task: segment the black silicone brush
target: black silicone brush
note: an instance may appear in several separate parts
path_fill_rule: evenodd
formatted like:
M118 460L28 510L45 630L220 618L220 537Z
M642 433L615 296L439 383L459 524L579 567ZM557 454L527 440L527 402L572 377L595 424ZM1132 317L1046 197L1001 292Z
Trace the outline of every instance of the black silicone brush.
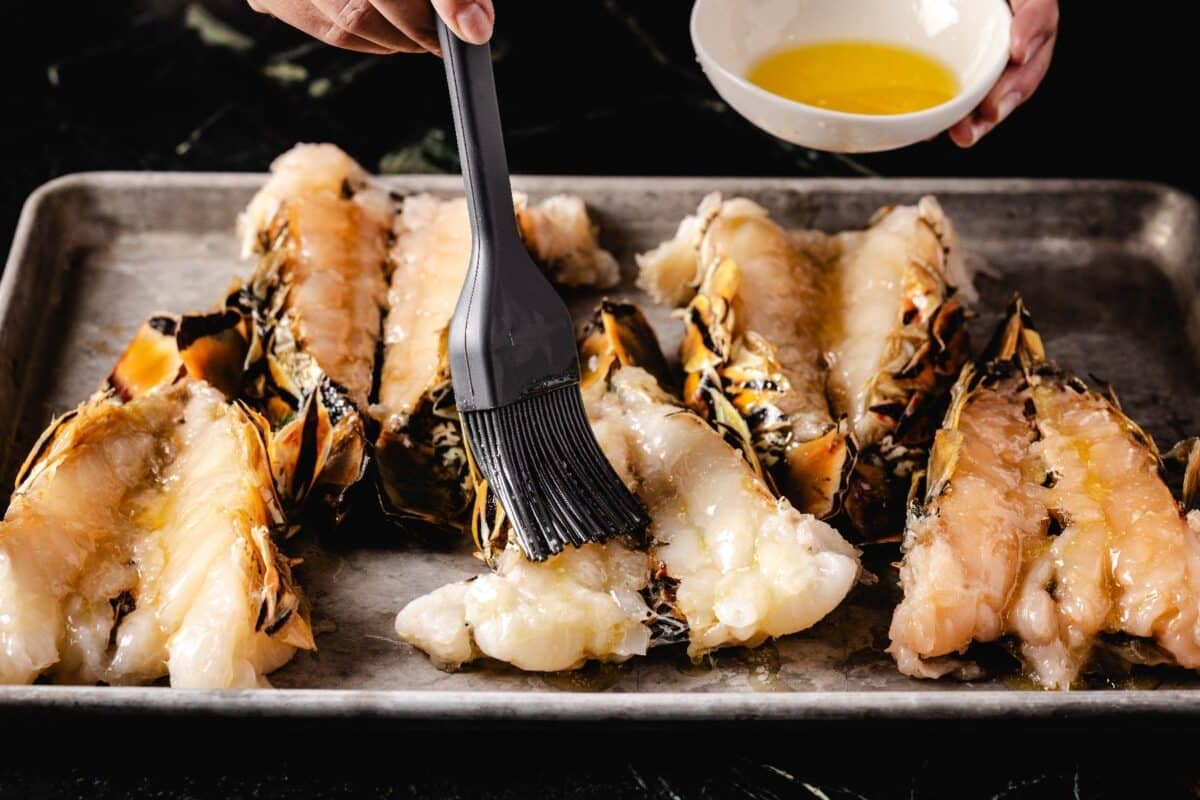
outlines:
M470 45L457 38L439 21L439 34L449 86L470 216L473 241L470 267L450 326L449 353L455 396L474 460L510 518L525 556L540 561L562 549L644 529L650 522L644 509L623 484L599 448L583 408L574 331L566 306L530 257L518 233L500 121L489 45Z

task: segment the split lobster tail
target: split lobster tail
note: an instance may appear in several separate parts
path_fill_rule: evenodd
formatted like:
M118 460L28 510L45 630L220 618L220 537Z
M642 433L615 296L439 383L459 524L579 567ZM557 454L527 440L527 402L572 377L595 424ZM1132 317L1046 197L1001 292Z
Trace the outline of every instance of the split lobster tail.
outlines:
M385 513L401 526L419 525L458 532L470 525L475 500L474 485L450 375L447 329L470 262L471 238L467 206L463 198L444 200L422 193L400 199L388 258L392 268L383 337L384 348L377 400L370 413L380 426L373 450L380 497ZM595 227L581 199L557 194L533 204L519 193L512 199L522 240L534 260L556 284L608 288L616 284L620 276L614 257L599 246Z
M683 396L688 405L727 432L776 491L801 509L829 519L867 539L884 538L900 530L909 477L924 458L952 382L968 356L965 300L974 293L952 226L932 197L915 205L881 209L867 229L830 236L816 231L788 231L769 218L764 208L744 198L723 199L715 194L704 198L695 214L684 220L674 238L639 258L639 285L661 301L686 302L681 359L687 374Z
M299 145L275 160L271 177L238 220L246 255L256 258L256 270L248 283L229 294L223 311L240 313L253 322L241 393L272 425L277 477L287 506L340 518L347 490L365 474L368 456L367 406L373 383L387 283L387 245L394 214L394 201L347 155L332 145Z
M28 458L0 530L0 676L1 683L30 682L40 675L62 683L138 684L168 676L173 686L203 688L249 688L266 684L265 675L288 661L296 650L314 648L306 606L291 574L291 562L278 551L273 536L287 524L274 487L263 420L203 382L185 376L125 399L115 390L101 392L51 425Z
M1200 670L1200 513L1192 510L1200 464L1200 447L1191 439L1167 454L1184 463L1183 495L1178 501L1168 488L1162 459L1153 439L1122 411L1111 388L1099 393L1047 360L1044 346L1021 299L1017 297L979 364L965 367L953 391L950 407L930 454L922 491L915 493L904 538L900 575L904 596L892 619L890 650L903 672L920 677L979 674L980 666L964 656L973 642L1011 641L1027 675L1045 688L1066 689L1076 684L1101 650L1140 660L1153 651L1155 660Z

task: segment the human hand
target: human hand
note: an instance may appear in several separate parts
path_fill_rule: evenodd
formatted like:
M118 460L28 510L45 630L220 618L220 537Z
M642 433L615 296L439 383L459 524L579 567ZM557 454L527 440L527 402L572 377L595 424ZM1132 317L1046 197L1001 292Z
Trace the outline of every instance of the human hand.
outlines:
M1010 0L1013 11L1010 63L988 95L972 113L949 129L950 138L961 147L970 147L1006 118L1033 94L1043 79L1050 64L1057 35L1059 12L1057 0Z
M433 15L435 11L458 37L472 44L482 44L491 37L494 19L493 0L423 0L248 0L249 6L257 12L269 14L333 46L361 52L381 54L429 51L439 53L440 49Z

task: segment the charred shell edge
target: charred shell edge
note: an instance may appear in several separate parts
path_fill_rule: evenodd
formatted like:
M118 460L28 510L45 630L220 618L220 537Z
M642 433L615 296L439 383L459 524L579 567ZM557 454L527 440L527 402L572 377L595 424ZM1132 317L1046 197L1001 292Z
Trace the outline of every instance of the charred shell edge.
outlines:
M446 337L448 331L443 331L439 348L439 364L436 376L402 425L394 426L384 420L374 444L375 484L380 508L385 517L402 528L414 521L438 531L454 533L470 528L475 505L475 488L467 445L456 405L449 367Z
M280 312L289 287L279 279L282 263L280 238L287 235L285 230L277 234L269 252L264 255L249 287L235 284L226 297L224 312L232 319L234 313L241 316L245 342L241 394L265 416L274 430L273 438L277 475L289 508L329 514L335 524L344 516L346 494L366 473L369 457L365 419L343 388L329 378L293 338L286 315ZM283 455L289 447L295 452Z
M501 523L481 523L482 518L491 520L496 511L486 511L495 500L481 502L477 496L482 478L474 467L456 405L448 359L447 329L442 332L437 373L412 411L398 427L383 423L372 445L375 467L374 481L379 507L385 517L402 529L414 522L437 531L456 533L469 528L482 552L486 550L477 539L478 530L503 527ZM666 382L670 373L659 351L659 365L654 364L649 353L637 352L637 344L644 332L635 330L639 320L629 319L631 330L622 346L629 348L640 364ZM563 264L543 262L535 251L531 228L525 215L518 213L520 232L531 256L551 278L561 270ZM624 304L610 304L609 313L619 316L627 313ZM629 305L651 336L653 331L635 307ZM583 382L588 383L585 357ZM376 385L371 396L378 396Z
M903 526L912 476L924 466L937 433L937 424L949 408L949 392L971 355L966 322L972 314L959 300L946 264L950 256L946 219L924 199L918 205L918 223L937 241L939 261L930 262L916 253L909 252L899 327L889 337L888 361L882 364L869 388L871 420L878 428L870 444L862 447L849 479L839 526L873 537L865 543L893 541L895 530ZM876 224L896 208L892 205L881 210L870 222Z
M776 407L778 398L790 390L771 343L752 331L734 342L735 300L740 279L737 263L729 257L714 261L703 273L699 289L682 313L686 328L680 350L685 376L683 401L721 432L729 444L739 451L776 496L787 493L798 509L826 519L838 514L858 451L846 420L841 420L813 441L795 442L788 417Z
M25 490L26 485L36 474L44 456L50 451L57 437L67 430L67 426L79 415L83 407L95 400L89 400L77 407L53 419L43 432L39 436L17 473L15 480L15 493L20 494Z
M670 370L652 327L637 306L604 298L594 310L592 318L584 324L579 341L579 347L583 371L582 386L591 385L596 379L607 378L610 368L616 365L627 365L640 367L650 373L664 390L670 392L674 388Z
M1164 455L1165 460L1183 465L1184 470L1182 483L1181 504L1184 513L1200 509L1200 437L1193 437L1180 442Z
M272 332L258 315L254 298L241 285L235 285L221 310L178 317L157 313L141 326L107 380L104 390L122 403L187 377L207 382L254 415L260 428L266 428L277 491L288 509L298 511L309 505L329 508L336 522L342 517L346 492L364 475L367 462L366 435L362 417L337 386L319 371L309 392L300 391L293 382L274 380L282 372L271 354Z

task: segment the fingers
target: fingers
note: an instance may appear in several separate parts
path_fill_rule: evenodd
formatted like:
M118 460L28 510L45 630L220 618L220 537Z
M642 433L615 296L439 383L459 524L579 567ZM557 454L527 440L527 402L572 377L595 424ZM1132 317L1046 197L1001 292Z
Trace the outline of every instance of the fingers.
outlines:
M1033 94L1047 73L1053 54L1053 41L1047 41L1039 51L1033 54L1031 61L1019 66L1010 66L980 106L978 112L982 119L997 123L1001 121Z
M420 52L426 48L393 24L371 0L309 0L327 18L332 26L346 33L368 41L385 49L386 52Z
M1048 40L1055 35L1059 22L1059 10L1057 0L1012 0L1013 13L1012 33L1010 50L1012 61L1018 64L1027 64L1034 58Z
M1053 55L1054 37L1052 36L1036 51L1026 63L1010 65L985 99L973 113L950 129L950 138L961 147L970 147L1006 118L1032 95L1047 73Z
M365 53L382 54L393 52L391 49L339 27L308 0L253 0L251 7L258 12L270 14L284 22L328 44L341 48Z
M387 21L391 25L425 50L437 52L439 48L436 30L434 26L432 9L427 0L371 0L372 4Z
M1011 62L997 83L977 109L950 129L949 136L959 147L970 147L1006 118L1032 95L1044 77L1050 65L1059 21L1058 0L1010 0L1013 10L1012 37L1010 49Z
M949 137L955 144L961 148L967 148L972 146L977 140L973 128L973 114L961 120L946 131Z
M490 39L494 24L494 8L491 0L433 0L433 5L438 14L458 37L471 44L483 44Z
M418 52L425 50L440 51L433 15L433 9L443 18L450 29L463 40L475 44L485 43L491 36L494 20L493 0L433 0L432 9L428 0L247 0L252 10L270 14L326 43L341 48L370 53Z

